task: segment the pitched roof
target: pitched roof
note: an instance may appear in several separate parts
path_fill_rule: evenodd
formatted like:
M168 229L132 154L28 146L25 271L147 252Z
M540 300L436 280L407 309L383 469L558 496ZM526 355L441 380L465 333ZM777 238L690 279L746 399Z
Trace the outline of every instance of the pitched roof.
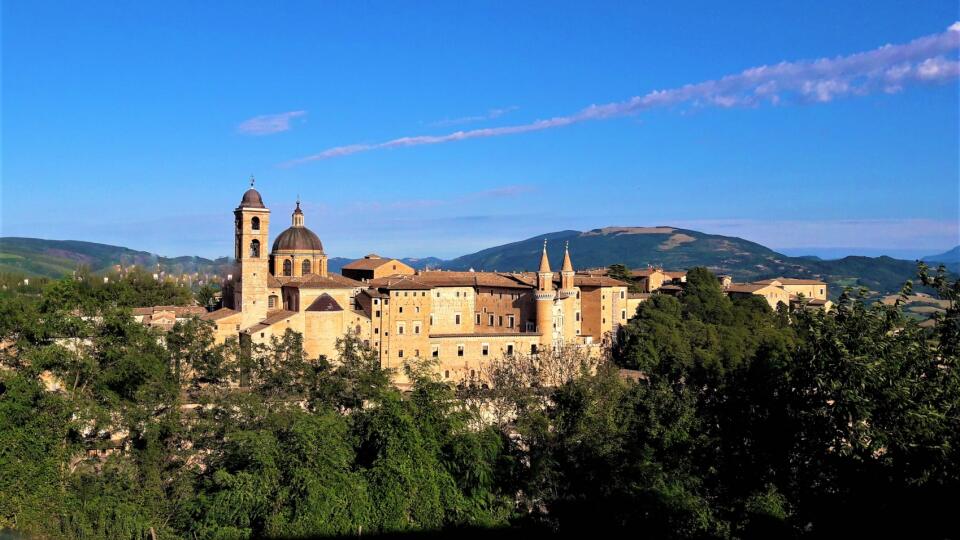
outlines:
M221 309L211 312L206 313L205 315L201 316L202 319L207 320L215 321L226 318L231 316L240 314L240 312L229 308L221 308Z
M343 311L343 309L328 293L323 293L305 310L309 312L324 312Z
M152 306L133 308L133 314L143 316L163 311L173 312L176 317L203 316L207 314L207 310L199 306L184 306L162 305Z
M355 270L373 270L389 263L396 262L403 264L405 264L396 259L388 258L381 258L378 256L374 256L368 255L367 257L353 261L343 266L342 269Z
M284 310L278 310L274 311L268 312L267 317L244 331L244 332L249 333L265 329L275 324L283 321L298 313L297 312Z
M276 276L275 279L279 286L287 286L301 288L333 289L356 288L365 287L364 283L342 276L335 274L329 274L326 276L322 276L315 274L309 274L308 276L302 277L294 277Z
M788 278L780 277L779 278L755 281L754 283L761 284L771 284L775 281L780 283L783 285L827 285L823 281L812 279Z
M519 288L526 289L534 287L523 274L516 274L492 272L445 271L420 271L414 277L421 282L432 287L479 287L502 288ZM535 277L533 282L535 285Z
M738 283L730 285L724 289L725 292L742 293L752 293L758 290L765 288L769 286L769 284L752 283Z
M381 278L377 278L369 281L370 285L379 289L388 290L428 290L433 287L420 281L412 276L398 274Z

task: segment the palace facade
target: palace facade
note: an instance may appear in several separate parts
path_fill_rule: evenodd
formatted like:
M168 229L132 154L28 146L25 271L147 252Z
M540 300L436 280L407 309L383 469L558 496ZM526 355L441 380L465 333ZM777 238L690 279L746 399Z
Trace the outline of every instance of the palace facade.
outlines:
M327 257L320 238L307 227L298 201L289 227L277 235L268 254L270 213L259 192L250 186L235 210L235 271L223 284L224 307L203 317L214 322L218 341L239 336L241 343L265 343L289 329L301 333L308 358L337 358L336 341L347 333L354 333L379 354L381 365L401 373L404 363L415 358L433 358L442 379L457 382L479 379L484 364L502 355L535 353L546 348L575 345L596 353L633 314L628 307L627 284L599 273L576 272L567 248L559 273L551 270L545 240L537 272L465 272L416 270L396 260L370 255L346 266L342 275L328 273ZM531 253L532 263L539 254Z

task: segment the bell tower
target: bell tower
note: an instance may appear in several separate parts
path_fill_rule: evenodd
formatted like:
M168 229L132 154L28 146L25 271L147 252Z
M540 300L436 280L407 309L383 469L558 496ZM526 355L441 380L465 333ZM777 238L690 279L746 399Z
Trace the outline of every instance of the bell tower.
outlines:
M235 210L235 258L237 266L234 287L234 308L242 313L241 328L244 329L266 318L268 303L267 281L268 277L268 247L270 210L266 208L258 191L253 188L255 179L251 176L250 187L244 194L240 204Z

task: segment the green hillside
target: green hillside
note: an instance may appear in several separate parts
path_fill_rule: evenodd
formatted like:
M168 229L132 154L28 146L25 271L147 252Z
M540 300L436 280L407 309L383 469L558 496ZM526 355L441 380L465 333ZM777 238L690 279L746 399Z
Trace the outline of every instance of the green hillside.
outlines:
M473 269L509 271L536 269L544 237L547 241L552 268L559 268L562 260L564 243L569 242L573 262L577 268L603 267L619 262L633 268L661 266L667 269L683 269L704 265L715 273L732 275L735 281L749 281L781 276L823 279L828 283L834 297L846 286L863 287L880 294L888 294L898 291L904 282L915 277L916 266L915 262L882 257L866 257L852 256L836 260L824 260L808 257L788 257L759 244L742 239L668 227L609 227L583 232L570 230L551 233L465 255L444 264L445 268L459 270Z
M214 272L228 262L226 258L214 260L199 257L185 256L170 258L122 247L90 242L68 240L64 241L29 238L3 237L0 241L0 272L57 278L71 273L82 265L97 273L109 271L114 264L121 264L125 266L134 265L151 269L159 267L163 271L174 273Z

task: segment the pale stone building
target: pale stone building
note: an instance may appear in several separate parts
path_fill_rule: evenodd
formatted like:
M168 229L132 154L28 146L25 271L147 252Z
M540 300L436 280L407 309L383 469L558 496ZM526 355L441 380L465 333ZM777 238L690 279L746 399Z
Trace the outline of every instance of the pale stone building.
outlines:
M412 359L433 359L442 378L454 382L480 380L485 363L503 355L536 353L547 348L575 345L596 353L633 314L625 283L603 275L575 272L568 248L559 273L550 268L545 240L537 272L510 273L486 272L417 271L395 259L383 259L373 255L346 265L342 275L328 274L327 256L319 237L308 229L298 201L290 226L276 237L269 255L265 251L269 236L270 210L264 205L261 195L251 186L235 210L235 252L237 267L224 286L225 307L204 317L215 323L218 342L237 335L242 344L265 344L288 329L301 333L308 358L336 357L335 341L349 332L358 336L379 355L382 366L402 372L403 364ZM400 374L396 382L405 383Z

